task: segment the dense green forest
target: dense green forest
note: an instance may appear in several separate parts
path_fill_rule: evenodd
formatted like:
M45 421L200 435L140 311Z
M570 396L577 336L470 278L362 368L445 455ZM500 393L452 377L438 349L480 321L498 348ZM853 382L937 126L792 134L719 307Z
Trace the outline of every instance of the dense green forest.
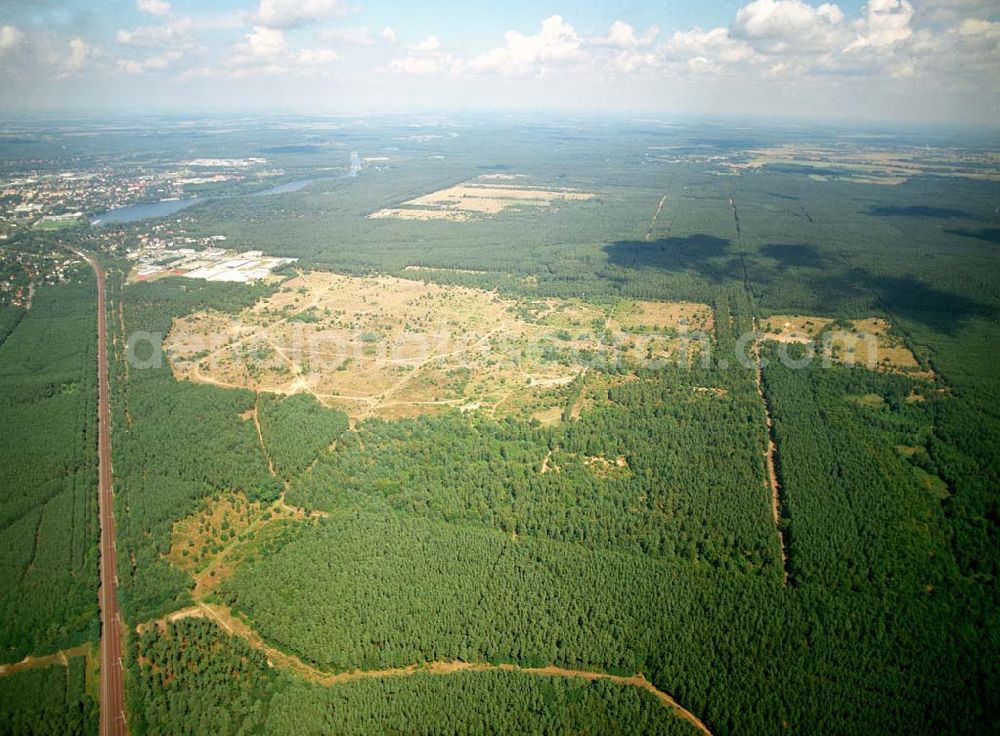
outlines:
M288 524L223 581L215 595L272 645L332 673L445 660L571 667L645 677L707 723L713 733L986 733L1000 729L1000 633L997 584L1000 561L1000 380L995 365L1000 299L995 237L1000 184L952 177L916 176L894 186L814 179L795 167L766 167L723 177L713 160L804 137L804 131L656 130L637 124L582 131L523 125L483 142L483 129L423 147L402 141L393 125L330 133L330 146L272 132L220 142L227 155L266 154L291 177L342 165L346 145L370 152L393 146L391 169L320 181L294 194L209 200L160 222L163 237L226 235L231 246L300 258L294 268L388 274L490 289L512 298L573 297L609 306L621 298L701 301L715 310L711 360L680 366L595 365L565 389L563 420L550 424L457 411L395 421L347 418L307 395L277 396L175 380L159 344L174 317L206 309L236 314L281 286L212 283L174 278L124 285L128 263L109 252L109 325L113 332L114 459L121 607L130 627L191 603L192 578L166 561L172 524L230 490L319 512L312 524ZM328 688L303 682L207 621L190 619L130 637L128 689L135 733L604 732L678 733L687 727L636 688L490 672L359 680ZM5 659L94 637L93 553L93 287L89 283L40 289L31 311L0 310L0 364L6 455L0 555L15 580L1 595ZM932 379L814 363L793 369L775 346L762 343L761 395L744 337L761 318L782 314L886 319ZM367 213L479 175L498 171L527 174L529 183L592 191L592 200L460 223L368 219ZM71 234L92 248L135 243L150 223ZM765 463L769 411L776 448L781 536L772 519ZM189 150L221 156L202 139ZM669 163L656 150L672 144Z
M261 396L257 406L261 431L264 445L277 473L287 480L299 474L328 449L348 428L348 417L342 412L332 411L322 406L312 395L300 394L279 398L266 394Z
M480 672L441 676L420 674L396 680L368 680L349 682L328 689L319 686L287 688L272 699L266 725L268 734L287 733L289 729L303 733L370 734L376 732L439 734L498 732L532 734L628 733L658 735L694 734L698 731L655 700L653 696L636 688L599 681L593 682L568 678L551 678L504 672Z
M112 311L124 302L123 316L125 335L142 337L131 344L135 360L129 365L122 350L121 323L110 319L118 348L113 379L115 436L113 446L115 468L120 602L127 619L141 621L184 604L192 581L187 574L170 566L162 557L169 551L172 522L194 511L202 499L229 490L243 491L251 500L275 500L282 484L270 474L253 424L239 416L255 407L255 394L175 381L159 345L175 315L200 308L239 309L266 293L260 289L227 284L194 284L174 279L122 288L115 284L115 274L109 274Z
M138 683L133 711L140 715L131 725L134 734L216 734L224 736L246 733L285 734L368 734L374 732L436 734L498 732L541 733L634 733L675 735L696 733L694 729L648 693L637 688L606 682L495 671L441 675L420 674L383 680L371 679L326 686L309 684L269 670L262 656L239 639L227 637L217 625L204 619L187 619L168 625L167 629L149 628L134 640L132 677Z
M0 600L0 661L16 661L28 654L47 654L97 637L96 356L95 286L89 270L84 267L75 273L73 282L58 286L42 286L37 290L31 307L0 347L0 441L4 459L0 466L0 486L5 490L0 503L0 565L7 572Z
M25 313L24 309L6 304L0 305L0 343L1 345L16 327Z
M774 408L790 544L790 584L782 589L777 576L749 577L676 554L670 564L637 552L590 551L578 545L484 531L470 520L422 521L411 510L337 512L268 559L244 567L223 591L223 598L245 612L268 639L328 669L372 668L440 658L562 664L625 672L650 671L656 683L722 732L769 732L775 715L803 728L821 716L837 718L844 732L963 730L993 713L994 662L977 656L977 648L997 635L988 619L997 602L982 587L984 570L958 570L965 532L947 508L962 492L944 498L932 475L949 478L966 463L945 460L954 450L932 434L933 417L953 400L948 396L907 403L913 380L844 368L795 371L776 365L765 373ZM933 444L938 461L896 448ZM885 398L879 410L855 400L872 394ZM816 472L788 474L789 457ZM975 552L995 559L995 549L985 546ZM828 682L821 694L814 689L817 678Z
M43 668L31 669L0 677L0 732L13 736L88 736L98 732L98 704L88 691L86 681L86 658L82 656L70 657L66 666L52 665Z
M584 544L589 547L630 549L666 559L678 557L745 571L773 567L777 554L763 474L764 429L763 410L747 376L708 375L669 367L637 380L595 389L595 407L576 421L551 428L510 420L500 422L459 415L388 422L371 420L347 436L310 471L292 484L288 494L289 502L330 511L351 508L398 511L450 521L478 522L505 532ZM602 473L590 458L613 460L623 456L626 466ZM729 393L698 391L706 382Z
M135 715L129 730L138 736L148 735L214 734L229 736L259 732L256 726L266 718L268 700L272 695L276 684L263 655L247 646L242 640L228 637L216 624L203 619L187 619L168 625L164 631L153 625L131 639L129 710Z

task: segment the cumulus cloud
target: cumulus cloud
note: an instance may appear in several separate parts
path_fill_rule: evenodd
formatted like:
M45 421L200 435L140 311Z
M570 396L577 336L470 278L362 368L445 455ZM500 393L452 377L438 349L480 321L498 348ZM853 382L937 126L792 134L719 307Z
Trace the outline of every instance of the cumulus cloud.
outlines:
M414 75L430 75L445 72L455 72L458 62L454 57L444 51L442 44L438 38L432 35L425 38L409 47L405 56L392 58L389 63L390 70L398 73Z
M24 33L15 26L11 25L0 26L0 56L6 52L14 49L21 44L24 39Z
M861 25L862 33L847 47L847 51L863 48L883 49L907 40L913 35L911 25L914 15L914 9L911 3L906 0L870 0L865 9L865 18Z
M730 30L732 37L747 41L757 50L772 54L830 51L845 37L844 14L836 4L825 3L815 7L799 0L754 0L738 10Z
M957 32L960 36L967 38L976 38L978 37L994 41L1000 41L1000 22L993 22L980 19L970 19L963 20L963 23L958 27Z
M168 51L163 54L151 56L141 59L119 59L117 63L119 69L127 74L134 75L142 74L152 71L162 71L167 69L172 66L175 62L182 58L182 54L178 51Z
M912 0L916 11L917 17L928 22L950 25L958 24L970 17L983 17L996 14L998 9L996 0Z
M251 32L245 35L245 41L235 45L233 54L228 61L228 68L230 76L248 76L252 74L297 74L321 71L339 59L338 54L333 49L323 48L306 48L295 50L289 47L283 30L261 26L254 26Z
M325 66L337 61L339 57L337 53L331 49L321 48L319 49L302 49L295 55L295 60L298 65L308 67Z
M319 38L324 41L356 45L372 45L376 43L376 39L372 35L366 26L341 29L328 29L319 33Z
M543 20L539 33L526 36L512 29L505 34L505 44L475 58L471 63L472 70L482 72L497 72L507 75L543 75L556 65L583 60L582 40L574 29L557 14Z
M136 4L138 9L142 12L157 16L168 16L171 11L171 4L165 0L137 0Z
M189 18L183 18L176 21L162 25L139 26L131 30L123 29L119 30L116 35L117 42L121 44L143 46L167 44L176 44L188 42L192 33L195 29L194 22Z
M73 73L80 71L94 54L94 48L80 37L74 37L69 42L69 54L66 59L64 65L66 72Z
M260 4L254 16L256 22L265 27L284 29L313 23L347 13L347 6L343 0L260 0Z
M398 40L397 34L393 28L389 26L385 26L379 36L390 43L396 43Z
M718 28L706 30L697 27L690 31L676 32L663 49L664 56L668 61L685 63L692 70L702 72L719 72L728 66L745 66L752 62L759 61L758 56L749 43L741 39L733 38L727 28Z
M439 39L435 36L431 35L410 47L410 51L417 54L428 55L438 54L441 50L442 45Z
M611 25L606 36L597 38L595 43L621 49L643 48L652 45L659 33L659 26L651 26L642 35L637 35L631 25L621 20L616 20Z
M190 47L194 45L196 35L202 31L241 28L244 21L242 14L221 14L193 17L187 16L168 20L160 25L139 26L131 30L121 28L116 35L116 40L119 44L152 47L158 46L167 47Z
M251 32L245 35L246 40L236 46L239 61L270 60L282 55L288 50L283 30L259 26L255 26Z

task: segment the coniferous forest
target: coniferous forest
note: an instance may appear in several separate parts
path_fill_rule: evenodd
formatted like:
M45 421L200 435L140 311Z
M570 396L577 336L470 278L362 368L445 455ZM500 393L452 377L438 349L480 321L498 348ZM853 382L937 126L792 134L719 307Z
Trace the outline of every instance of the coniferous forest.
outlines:
M327 147L278 128L233 133L228 155L255 155L266 143L268 165L317 181L299 190L254 198L229 189L162 219L17 236L2 248L27 254L72 245L99 254L107 273L118 592L125 632L125 685L131 734L450 733L979 734L999 729L1000 411L997 181L923 172L889 184L771 164L744 167L760 150L836 139L845 149L871 152L845 133L651 127L637 123L589 130L497 126L441 140L438 159L397 125L316 133ZM3 664L98 643L95 287L81 264L64 283L39 285L30 307L0 307L1 463L0 558L9 576L0 593ZM388 397L435 360L386 354L390 317L374 297L357 306L380 332L345 321L362 347L346 360L316 323L328 294L297 292L286 284L312 271L475 291L514 305L474 343L482 361L433 379L471 382L510 360L519 377L505 385L514 407L432 397L397 412ZM0 733L95 733L95 662L74 656L0 676ZM532 186L593 193L591 198L452 221L366 216L477 176L516 175ZM217 246L298 259L254 283L208 281L167 272L141 279L135 259L152 237L199 254ZM624 326L637 300L656 305L701 304L712 319L703 354L611 360L622 342L642 343L654 329ZM492 334L556 308L604 316L559 326L532 363L490 351ZM227 380L206 380L212 360L227 350L284 362L288 389L264 390L234 369ZM838 330L855 335L863 323L879 325L883 363L851 365L852 348L827 361L811 351ZM180 370L175 338L181 318L233 326ZM348 177L341 154L392 148L392 166ZM301 356L264 329L265 319L313 337L324 350ZM160 145L173 156L214 156L212 143L164 132ZM322 359L357 380L353 391L333 391L314 370ZM765 326L785 322L816 328L809 340L781 339ZM366 360L394 363L393 386L376 386ZM885 147L921 159L920 139L903 137ZM688 325L663 318L664 342L683 336ZM601 346L567 357L586 332ZM265 314L269 298L294 305Z

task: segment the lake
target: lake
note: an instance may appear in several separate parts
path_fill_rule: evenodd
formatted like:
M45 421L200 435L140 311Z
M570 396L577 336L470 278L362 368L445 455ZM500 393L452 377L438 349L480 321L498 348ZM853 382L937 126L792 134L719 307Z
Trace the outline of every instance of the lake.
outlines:
M175 199L131 205L112 209L94 216L90 221L90 225L128 223L151 218L163 217L177 212L196 203L199 199L193 198Z
M91 225L128 223L171 215L194 204L199 201L207 201L226 197L206 197L200 198L175 199L125 206L108 210L92 217L90 221ZM328 179L333 177L319 177L288 182L276 185L258 192L253 192L248 196L265 196L296 192L315 182Z

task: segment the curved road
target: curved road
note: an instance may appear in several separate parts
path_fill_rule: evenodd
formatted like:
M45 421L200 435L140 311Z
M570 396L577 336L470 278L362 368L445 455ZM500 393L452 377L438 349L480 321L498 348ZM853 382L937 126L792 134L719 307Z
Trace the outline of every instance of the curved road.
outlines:
M124 703L121 622L117 599L116 559L110 440L110 411L106 317L105 277L103 270L93 256L78 251L94 271L97 283L98 357L98 424L100 555L100 585L99 596L101 619L100 736L123 736L128 733Z

